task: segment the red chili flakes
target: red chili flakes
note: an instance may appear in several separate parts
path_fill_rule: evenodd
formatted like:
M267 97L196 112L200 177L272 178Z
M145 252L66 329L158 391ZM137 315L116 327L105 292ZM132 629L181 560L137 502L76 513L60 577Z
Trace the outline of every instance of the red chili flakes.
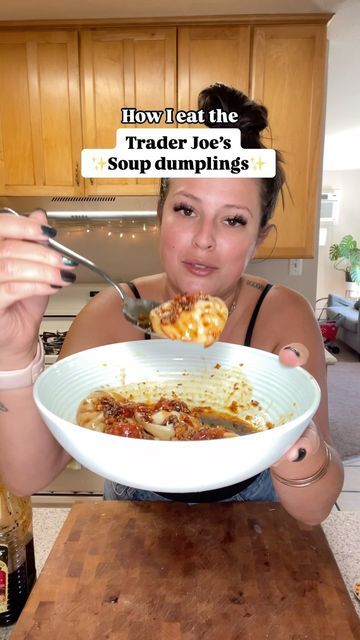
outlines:
M167 306L166 311L164 308L161 318L161 324L174 324L177 320L183 311L188 311L192 310L198 300L204 300L208 299L208 295L200 292L189 294L178 294L172 299L171 303Z
M115 422L112 424L108 424L105 429L105 433L120 436L132 438L143 439L143 430L139 424L132 420L128 420L121 422Z

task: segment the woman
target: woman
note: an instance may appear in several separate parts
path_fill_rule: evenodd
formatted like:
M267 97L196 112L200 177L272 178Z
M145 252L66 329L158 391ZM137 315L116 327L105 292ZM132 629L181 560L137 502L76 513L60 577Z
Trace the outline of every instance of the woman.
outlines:
M327 516L342 487L343 471L339 457L330 445L323 343L313 312L303 297L281 285L270 286L263 278L246 275L246 267L270 229L270 221L284 178L278 154L276 178L272 179L174 179L162 181L158 211L161 222L160 247L164 273L136 279L134 283L140 297L162 301L170 300L177 293L202 291L222 298L228 306L229 318L221 338L225 342L245 344L279 354L283 362L291 366L304 363L308 355L306 367L318 381L322 390L321 405L312 423L303 436L271 470L223 491L186 495L187 502L222 500L279 500L292 516L311 524L319 523ZM14 493L32 493L47 485L68 463L70 457L53 438L41 420L34 405L31 386L21 386L22 373L11 373L27 367L34 357L39 326L50 294L74 281L74 265L48 248L46 239L55 232L47 226L44 212L35 211L28 220L5 215L1 217L0 246L0 347L1 365L0 382L2 410L0 414L2 460L0 473ZM141 335L119 312L119 298L110 287L100 293L80 313L68 333L60 357L102 344L143 339ZM214 85L200 93L199 106L207 111L214 108L238 112L243 148L261 148L260 133L267 125L267 110L251 101L244 94L223 85ZM127 499L181 499L181 496L140 491L106 482L104 498Z

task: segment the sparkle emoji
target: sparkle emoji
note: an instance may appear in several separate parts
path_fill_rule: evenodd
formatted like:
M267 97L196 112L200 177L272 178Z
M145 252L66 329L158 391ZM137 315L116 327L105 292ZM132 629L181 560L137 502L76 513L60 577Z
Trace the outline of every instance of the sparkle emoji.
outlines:
M103 169L106 164L102 157L99 159L95 157L93 157L93 161L94 167L96 171L103 171Z
M261 171L262 167L267 163L264 163L261 159L261 157L258 157L256 160L253 156L251 159L252 165L253 170L257 170Z

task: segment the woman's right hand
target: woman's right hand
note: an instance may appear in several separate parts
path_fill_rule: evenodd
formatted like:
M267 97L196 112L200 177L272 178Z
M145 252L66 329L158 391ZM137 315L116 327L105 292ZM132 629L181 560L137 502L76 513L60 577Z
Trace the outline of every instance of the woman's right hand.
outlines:
M64 264L62 256L48 246L48 239L52 234L44 211L36 210L28 217L23 216L19 217L12 214L0 214L0 353L1 369L6 370L25 368L35 355L41 320L47 306L49 296L55 293L64 286L68 286L75 278L72 267Z

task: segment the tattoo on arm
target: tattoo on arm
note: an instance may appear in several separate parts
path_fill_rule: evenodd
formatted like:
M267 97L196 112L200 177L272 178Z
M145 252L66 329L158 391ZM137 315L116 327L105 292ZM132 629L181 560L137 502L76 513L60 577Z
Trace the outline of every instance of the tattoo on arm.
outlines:
M0 412L8 412L8 410L6 406L0 401Z
M247 285L260 290L261 291L263 291L265 287L263 284L255 281L250 280L246 280L246 285Z

